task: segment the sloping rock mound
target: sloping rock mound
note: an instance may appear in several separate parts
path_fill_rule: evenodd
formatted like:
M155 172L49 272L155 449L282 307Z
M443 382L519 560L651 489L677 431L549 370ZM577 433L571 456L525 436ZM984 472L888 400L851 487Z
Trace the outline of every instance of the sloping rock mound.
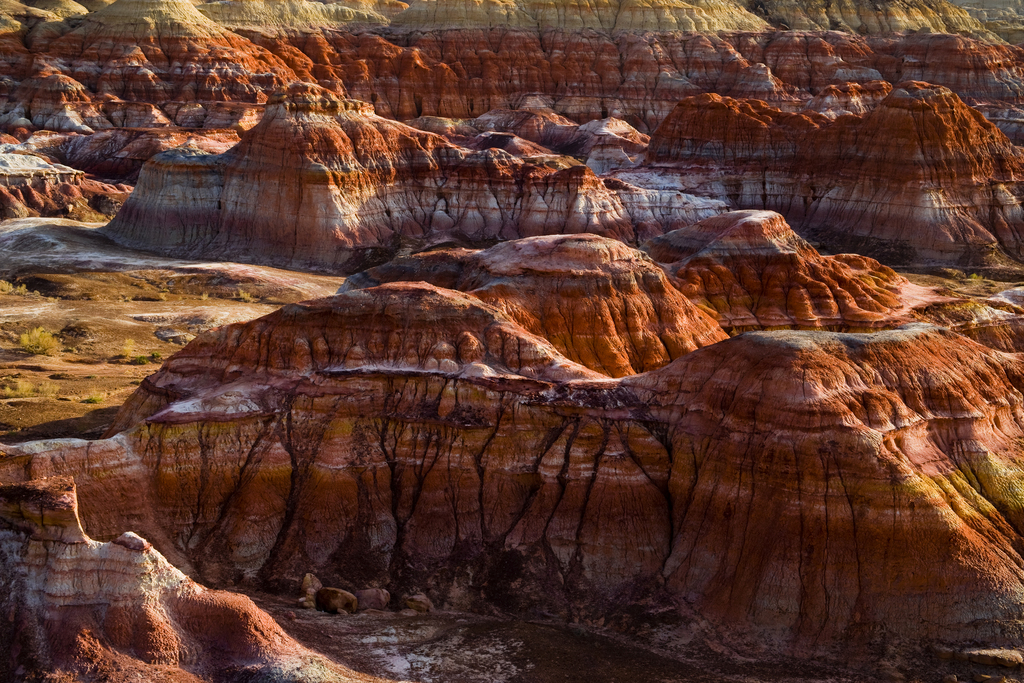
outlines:
M725 338L714 319L689 302L643 254L619 242L591 235L528 238L505 243L482 251L454 250L433 251L395 260L349 278L343 289L354 289L397 281L425 281L437 286L464 291L497 308L528 331L546 339L565 357L611 377L619 377L657 368L689 352Z
M144 679L164 681L237 681L248 680L307 681L312 680L367 681L371 678L355 674L298 645L268 616L242 595L203 588L176 569L145 540L129 531L108 543L98 543L84 534L79 521L75 485L71 478L57 477L0 486L0 604L6 617L0 622L0 675L6 681L30 680L43 670L55 678L117 682Z
M722 326L729 331L786 327L865 330L907 323L900 297L901 290L912 286L892 270L871 259L852 254L824 257L792 231L781 215L766 211L742 211L727 213L653 239L644 246L646 251L680 281L680 290L691 299L715 311Z
M688 182L702 186L709 195L730 197L738 208L765 208L779 211L803 234L818 236L833 248L874 255L890 263L953 263L995 267L1007 265L1021 256L1020 237L1024 221L1019 199L1024 195L1024 155L995 126L945 88L910 81L899 86L864 117L844 116L832 121L813 113L787 114L761 103L706 95L682 101L654 135L645 160L653 166L677 164L687 168Z
M545 234L590 232L632 242L719 212L719 205L675 192L647 191L618 182L607 185L583 165L559 169L527 163L497 149L475 152L449 144L444 139L377 116L363 102L343 101L320 87L297 83L273 100L260 123L242 136L240 144L220 156L187 149L157 155L144 167L134 194L105 231L118 242L176 255L264 262L274 265L354 272L392 256L403 242L426 244L450 240L473 243Z
M572 363L490 307L467 295L420 284L397 283L289 307L254 322L228 326L201 336L144 383L118 416L120 433L102 442L50 441L14 447L0 462L3 481L66 473L78 478L85 526L94 535L113 538L128 520L169 557L207 581L248 580L267 586L289 586L310 569L328 584L342 580L384 586L394 594L427 591L438 606L469 607L488 604L525 615L538 610L628 627L650 610L658 613L660 643L696 630L745 652L836 653L883 642L980 641L996 647L1019 639L1024 586L1020 568L1024 363L945 330L922 326L864 335L811 332L748 333L692 352L657 370L614 381Z
M101 220L115 212L125 200L126 189L86 179L85 174L67 166L51 163L38 156L24 152L11 144L0 144L0 217L5 218L16 218L42 216L59 216L89 221Z

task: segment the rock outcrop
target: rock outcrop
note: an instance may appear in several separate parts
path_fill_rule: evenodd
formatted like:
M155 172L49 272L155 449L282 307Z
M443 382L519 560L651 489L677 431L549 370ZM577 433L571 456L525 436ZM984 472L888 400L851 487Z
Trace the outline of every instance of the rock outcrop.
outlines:
M767 211L728 212L651 240L643 248L679 280L680 290L692 300L716 312L721 326L732 333L752 329L792 328L866 331L883 327L893 327L909 321L900 298L901 290L913 287L892 270L856 253L824 257L790 229L782 215Z
M260 123L242 136L241 143L222 155L210 155L186 148L157 155L144 168L132 197L104 231L118 242L174 255L247 261L351 273L391 257L405 243L424 245L452 240L469 244L553 233L593 233L633 242L717 213L721 203L693 198L676 191L646 190L620 182L604 183L585 166L552 167L531 164L499 150L471 151L448 143L442 138L377 116L363 103L341 100L318 86L298 84L273 99Z
M88 179L83 172L60 164L50 163L41 157L22 150L19 145L0 144L0 217L5 218L18 218L36 216L57 216L89 221L102 220L115 213L125 199L127 188L114 186Z
M975 266L1001 267L1020 257L1024 218L1019 201L1024 194L1024 155L999 130L947 89L911 81L900 85L864 116L843 116L833 121L813 113L786 113L760 102L704 95L682 101L652 137L646 159L648 172L672 174L673 166L681 172L681 185L689 191L727 199L739 208L773 209L783 214L799 233L818 237L833 249L855 251L895 264L952 263Z
M342 291L398 281L424 281L439 287L464 291L493 306L528 331L548 340L564 356L602 374L619 377L658 368L689 352L726 338L712 318L687 300L643 254L619 242L591 235L528 238L504 243L482 251L440 250L397 259L349 278Z
M227 681L249 680L302 681L328 679L336 681L369 681L298 645L267 615L241 594L204 589L176 569L142 537L127 531L106 544L94 541L83 532L79 520L75 484L69 477L58 477L0 485L0 601L5 617L0 623L0 676L6 681L28 681L43 671L56 678L118 682L134 680Z
M1015 639L1024 587L1020 572L1021 438L1024 432L1024 366L1016 356L995 352L946 330L921 325L865 335L791 331L749 333L696 350L657 370L613 381L581 367L474 297L422 284L396 283L285 308L260 320L208 332L166 362L123 407L115 436L101 442L49 441L12 448L0 461L3 481L66 473L78 478L85 528L98 537L114 537L128 520L170 558L206 580L242 579L297 589L302 572L313 570L329 585L341 581L384 586L399 596L429 589L432 600L450 608L486 603L524 614L536 609L620 625L656 608L660 634L700 628L743 652L848 652L881 638L1002 644Z

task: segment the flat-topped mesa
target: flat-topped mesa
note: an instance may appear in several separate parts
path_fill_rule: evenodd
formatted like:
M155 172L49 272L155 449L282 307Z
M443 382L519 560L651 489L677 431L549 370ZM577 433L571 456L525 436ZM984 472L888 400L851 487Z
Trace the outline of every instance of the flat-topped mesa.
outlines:
M592 235L557 236L517 239L481 251L451 250L433 251L397 259L348 278L344 290L397 281L421 281L466 292L496 308L530 332L544 338L569 359L614 378L658 368L680 356L725 338L714 319L691 303L644 254L617 241Z
M517 614L564 611L581 620L631 628L652 603L660 616L658 642L699 631L738 651L847 656L879 642L1012 643L1005 630L1020 617L1020 502L1024 492L1024 366L1016 355L995 352L947 330L922 325L864 335L798 331L746 333L690 353L659 369L620 379L606 379L569 362L486 304L452 291L401 282L300 305L202 336L143 383L122 411L125 431L104 441L50 441L11 447L0 462L3 481L22 480L28 472L74 474L82 495L81 517L89 533L113 537L129 518L160 549L199 577L283 587L309 569L325 580L371 581L396 593L427 584L436 605L464 609L489 605Z
M206 155L193 150L176 150L155 156L143 169L133 195L104 231L121 243L176 255L261 262L273 265L351 273L391 257L404 243L424 245L448 240L475 243L554 233L595 233L631 242L658 234L680 221L686 223L718 212L717 204L687 197L676 191L647 191L620 183L606 185L583 165L559 169L528 163L500 150L473 151L450 144L442 138L375 115L368 104L341 99L316 85L296 84L270 100L261 122L243 135L239 144L222 155Z
M753 329L797 328L804 329L865 330L897 326L908 321L899 294L911 284L890 269L869 258L851 254L824 257L793 232L782 216L771 211L749 210L728 213L702 221L691 227L673 231L644 244L644 250L677 278L680 290L693 301L716 312L721 327L733 333Z
M789 114L759 103L707 95L682 101L652 137L646 163L670 174L672 164L687 168L682 185L732 201L737 208L771 209L781 212L800 233L822 239L831 249L861 252L895 264L959 264L974 267L1018 267L1012 259L1020 257L1024 215L1019 201L1024 194L1024 154L995 127L947 88L909 81L896 87L883 101L863 116L842 116L833 121L815 113Z
M298 683L323 674L338 682L367 680L299 646L272 619L241 594L207 590L175 568L144 539L128 531L107 544L94 541L83 532L78 515L76 488L70 476L0 484L0 607L6 616L0 623L0 676L6 681L31 680L30 675L42 671L70 679L88 678L97 671L128 671L151 680L222 681L244 670L248 675Z

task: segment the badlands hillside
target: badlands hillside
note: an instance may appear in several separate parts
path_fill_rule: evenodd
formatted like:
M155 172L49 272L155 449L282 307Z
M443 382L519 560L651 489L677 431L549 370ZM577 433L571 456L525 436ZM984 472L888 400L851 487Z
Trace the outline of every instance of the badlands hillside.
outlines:
M338 0L2 0L0 25L0 681L22 683L232 682L615 683L626 681L784 683L1024 681L1024 5L1012 0Z

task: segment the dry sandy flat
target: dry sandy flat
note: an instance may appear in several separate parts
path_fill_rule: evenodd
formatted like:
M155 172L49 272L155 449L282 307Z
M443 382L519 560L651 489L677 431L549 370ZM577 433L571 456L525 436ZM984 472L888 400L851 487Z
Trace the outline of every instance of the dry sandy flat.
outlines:
M287 303L334 294L344 279L231 263L206 263L169 259L122 248L95 231L96 225L45 219L23 219L0 222L0 279L12 289L0 284L0 443L56 436L99 436L110 422L117 408L148 373L195 335L216 326L260 317ZM57 345L49 355L32 354L21 347L20 335L39 327L55 336Z

